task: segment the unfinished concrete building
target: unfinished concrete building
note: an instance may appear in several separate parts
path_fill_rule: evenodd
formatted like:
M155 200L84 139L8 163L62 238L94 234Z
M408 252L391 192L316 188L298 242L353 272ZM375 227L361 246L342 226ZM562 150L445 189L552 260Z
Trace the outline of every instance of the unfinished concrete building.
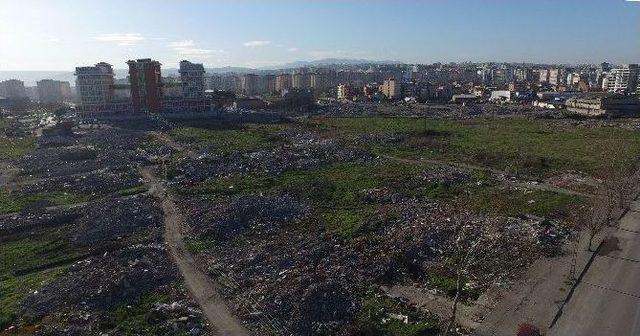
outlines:
M592 93L568 99L565 104L568 111L584 116L593 117L611 117L634 116L640 115L640 100L634 97L619 94L603 93L598 94Z

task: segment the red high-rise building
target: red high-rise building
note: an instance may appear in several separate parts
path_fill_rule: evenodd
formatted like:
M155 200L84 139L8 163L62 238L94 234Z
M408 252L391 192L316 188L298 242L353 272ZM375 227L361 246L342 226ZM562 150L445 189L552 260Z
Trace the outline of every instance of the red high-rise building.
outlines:
M151 113L159 113L161 110L162 84L161 73L161 64L157 61L149 59L140 59L136 60L131 60L126 63L129 65L129 77L132 103L134 112L147 111Z

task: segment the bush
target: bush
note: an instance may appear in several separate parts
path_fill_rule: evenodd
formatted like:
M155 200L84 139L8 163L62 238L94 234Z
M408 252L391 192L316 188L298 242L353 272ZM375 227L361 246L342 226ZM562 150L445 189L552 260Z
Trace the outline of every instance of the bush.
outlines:
M518 336L539 336L541 335L540 330L536 327L528 323L522 323L518 326L517 335Z

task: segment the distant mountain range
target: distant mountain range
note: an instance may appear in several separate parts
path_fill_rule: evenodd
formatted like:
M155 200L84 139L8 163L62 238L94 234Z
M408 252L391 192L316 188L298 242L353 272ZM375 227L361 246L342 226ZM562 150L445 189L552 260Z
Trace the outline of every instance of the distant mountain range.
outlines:
M331 58L311 61L298 61L279 65L256 68L240 67L231 67L205 68L206 72L211 74L230 73L249 73L263 71L270 71L282 69L290 69L304 67L309 67L335 65L383 64L401 64L401 62L395 61L376 61L361 59ZM26 86L35 86L37 81L44 79L50 79L64 81L75 82L74 71L0 71L0 81L10 79L18 79L24 81ZM178 69L174 68L162 68L163 76L174 76L178 75ZM128 69L114 69L116 78L126 78Z

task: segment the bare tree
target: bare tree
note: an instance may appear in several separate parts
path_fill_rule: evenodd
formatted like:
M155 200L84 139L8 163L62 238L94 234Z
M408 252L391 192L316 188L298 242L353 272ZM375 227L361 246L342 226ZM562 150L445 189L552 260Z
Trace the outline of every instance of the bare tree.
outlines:
M490 286L495 283L505 281L511 278L533 260L535 240L529 233L514 227L505 226L501 221L481 219L468 213L464 212L456 215L448 229L448 239L443 250L443 258L442 263L449 273L454 275L456 280L456 288L451 309L451 313L442 335L449 335L456 323L458 307L464 291L472 291Z
M593 252L593 243L595 236L599 233L608 225L612 211L612 207L615 207L614 203L609 201L609 198L600 198L594 200L589 204L577 209L573 215L577 229L584 231L588 234L588 250Z

